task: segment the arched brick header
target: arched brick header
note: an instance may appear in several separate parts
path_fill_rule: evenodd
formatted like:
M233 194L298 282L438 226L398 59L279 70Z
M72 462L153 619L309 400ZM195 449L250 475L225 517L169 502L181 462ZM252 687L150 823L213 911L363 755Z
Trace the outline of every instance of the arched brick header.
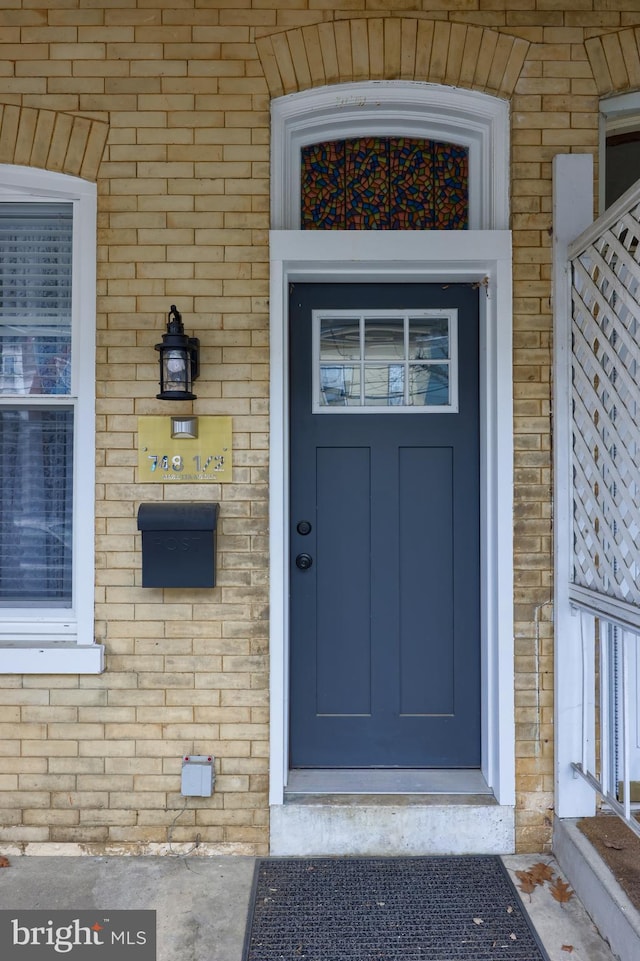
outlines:
M604 95L632 90L640 88L640 26L592 38L586 41L585 45L599 95Z
M0 163L29 166L81 177L90 181L96 181L108 134L108 124L102 121L52 111L8 105L0 105Z
M476 26L422 19L398 18L374 18L325 22L263 37L257 40L257 47L271 97L276 97L314 87L342 82L383 79L400 79L460 86L506 98L512 95L529 48L527 41Z

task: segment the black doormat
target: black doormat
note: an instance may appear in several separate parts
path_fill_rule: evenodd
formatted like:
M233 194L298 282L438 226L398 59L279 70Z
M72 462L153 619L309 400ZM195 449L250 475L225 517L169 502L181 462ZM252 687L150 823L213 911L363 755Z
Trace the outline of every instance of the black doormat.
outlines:
M261 859L256 865L253 894L245 940L244 961L499 961L550 961L531 925L505 867L497 856L464 857Z

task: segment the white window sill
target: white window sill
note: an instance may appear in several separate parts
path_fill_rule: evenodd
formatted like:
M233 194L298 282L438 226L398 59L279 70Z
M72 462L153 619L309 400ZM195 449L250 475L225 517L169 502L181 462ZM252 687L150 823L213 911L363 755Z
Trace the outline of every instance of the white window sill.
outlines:
M16 644L0 644L0 674L97 674L104 672L104 645L98 644L81 645L74 643L49 643L39 644L28 643Z

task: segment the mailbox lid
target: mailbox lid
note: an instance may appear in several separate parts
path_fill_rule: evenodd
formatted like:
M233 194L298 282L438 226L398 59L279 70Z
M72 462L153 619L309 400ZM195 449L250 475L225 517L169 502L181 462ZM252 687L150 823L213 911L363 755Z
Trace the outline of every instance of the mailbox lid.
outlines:
M138 510L137 521L138 530L145 531L162 531L181 530L214 531L216 528L219 509L219 503L197 501L187 502L161 502L141 503Z

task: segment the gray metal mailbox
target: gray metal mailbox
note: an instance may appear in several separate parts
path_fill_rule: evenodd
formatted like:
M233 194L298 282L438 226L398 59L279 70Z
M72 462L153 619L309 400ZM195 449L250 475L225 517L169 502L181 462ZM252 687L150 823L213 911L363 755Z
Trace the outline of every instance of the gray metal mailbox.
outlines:
M217 503L197 502L165 502L143 503L138 507L138 528L142 533L142 587L191 588L203 588L214 587L216 582L216 530L219 507Z

